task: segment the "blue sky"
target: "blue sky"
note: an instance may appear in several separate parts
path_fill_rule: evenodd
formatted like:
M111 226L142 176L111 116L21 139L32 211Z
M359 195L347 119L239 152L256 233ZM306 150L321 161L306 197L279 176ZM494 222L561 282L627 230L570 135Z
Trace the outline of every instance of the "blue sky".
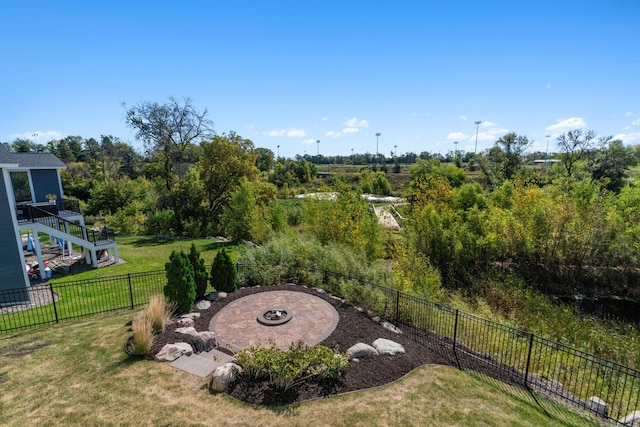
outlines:
M141 101L167 102L169 96L190 98L198 109L207 108L218 133L233 131L253 141L256 147L266 147L287 157L317 151L325 155L376 152L376 132L380 132L378 151L387 154L397 145L397 152L448 152L458 140L458 150L473 151L478 119L478 151L488 148L506 132L516 132L534 141L533 149L546 150L546 135L552 135L550 146L553 151L555 136L571 128L592 129L602 136L614 135L628 144L640 144L640 0L434 1L302 1L20 1L0 0L0 142L24 137L41 142L74 134L86 138L113 135L142 149L124 120L123 102L131 106Z

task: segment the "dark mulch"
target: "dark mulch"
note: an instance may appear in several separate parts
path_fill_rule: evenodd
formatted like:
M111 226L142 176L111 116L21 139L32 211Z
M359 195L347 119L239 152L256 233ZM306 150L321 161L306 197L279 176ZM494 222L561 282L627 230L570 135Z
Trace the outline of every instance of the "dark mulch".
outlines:
M310 382L282 393L275 390L265 381L261 382L254 381L242 376L231 386L228 392L232 396L247 403L263 405L281 405L383 385L395 381L419 366L427 364L445 364L450 365L454 362L448 352L439 347L421 345L413 340L385 329L364 312L357 310L355 306L303 286L279 285L268 287L243 288L231 294L224 300L212 303L210 308L201 312L201 317L195 321L195 330L202 331L208 330L210 320L220 309L233 300L255 293L279 290L293 290L313 294L329 302L339 313L340 319L335 330L322 344L343 353L354 344L361 342L371 345L376 338L386 338L402 344L407 354L396 356L380 356L351 361L342 378L336 381ZM164 334L156 339L149 358L155 355L165 344L179 341L188 342L190 337L174 332L175 326L170 326Z

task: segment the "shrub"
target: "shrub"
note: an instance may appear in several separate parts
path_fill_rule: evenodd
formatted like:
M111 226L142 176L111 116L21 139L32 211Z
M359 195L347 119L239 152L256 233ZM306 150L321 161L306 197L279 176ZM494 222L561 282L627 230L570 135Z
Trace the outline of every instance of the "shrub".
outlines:
M196 248L195 244L192 243L189 255L189 260L194 272L194 277L196 294L196 298L200 298L204 296L206 292L208 284L209 277L204 261L201 256L199 251Z
M196 297L195 285L193 269L187 255L182 251L179 252L173 251L169 258L169 262L165 264L167 283L164 288L164 294L167 298L169 302L175 304L177 312L187 312L191 309Z
M168 322L169 322L172 310L171 304L168 304L164 296L159 294L151 297L148 307L146 311L150 320L153 333L161 333Z
M230 293L236 290L237 282L237 273L236 268L230 257L223 248L222 250L218 252L212 266L211 271L210 284L218 291L226 292Z
M128 345L127 354L132 355L144 355L148 353L152 346L154 338L151 317L150 319L149 312L145 311L133 321L132 326L133 335L131 340Z
M319 345L309 347L301 341L291 345L287 351L279 350L273 343L268 347L254 346L241 351L235 355L235 362L243 368L243 375L249 376L249 378L261 380L267 379L275 389L284 391L308 381L319 381L329 379L337 379L348 366L348 357L338 353L325 346Z

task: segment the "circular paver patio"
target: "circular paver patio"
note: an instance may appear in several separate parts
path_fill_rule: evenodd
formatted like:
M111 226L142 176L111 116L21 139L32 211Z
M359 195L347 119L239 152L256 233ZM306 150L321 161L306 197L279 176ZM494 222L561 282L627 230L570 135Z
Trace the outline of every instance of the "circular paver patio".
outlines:
M288 291L267 291L240 298L230 303L220 310L212 319L209 326L209 330L215 332L221 346L228 346L236 352L245 348L259 344L266 345L272 340L278 348L284 350L288 349L291 343L295 343L301 340L310 346L319 343L330 335L335 329L338 323L339 315L333 306L319 297L302 292ZM283 308L293 312L293 318L287 323L275 326L263 325L257 321L257 316L266 310L272 308Z

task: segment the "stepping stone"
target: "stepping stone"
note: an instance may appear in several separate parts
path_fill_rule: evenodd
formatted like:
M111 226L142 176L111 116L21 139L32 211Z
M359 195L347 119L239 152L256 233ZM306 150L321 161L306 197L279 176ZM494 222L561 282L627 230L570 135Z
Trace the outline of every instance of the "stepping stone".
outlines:
M220 351L216 349L209 350L211 351L201 353L200 355L203 356L210 358L217 362L221 365L223 365L232 361L233 356L227 354Z
M190 356L182 356L170 364L172 366L197 376L204 378L210 375L220 364L213 359L213 357L208 356L204 353L198 355L194 354Z

